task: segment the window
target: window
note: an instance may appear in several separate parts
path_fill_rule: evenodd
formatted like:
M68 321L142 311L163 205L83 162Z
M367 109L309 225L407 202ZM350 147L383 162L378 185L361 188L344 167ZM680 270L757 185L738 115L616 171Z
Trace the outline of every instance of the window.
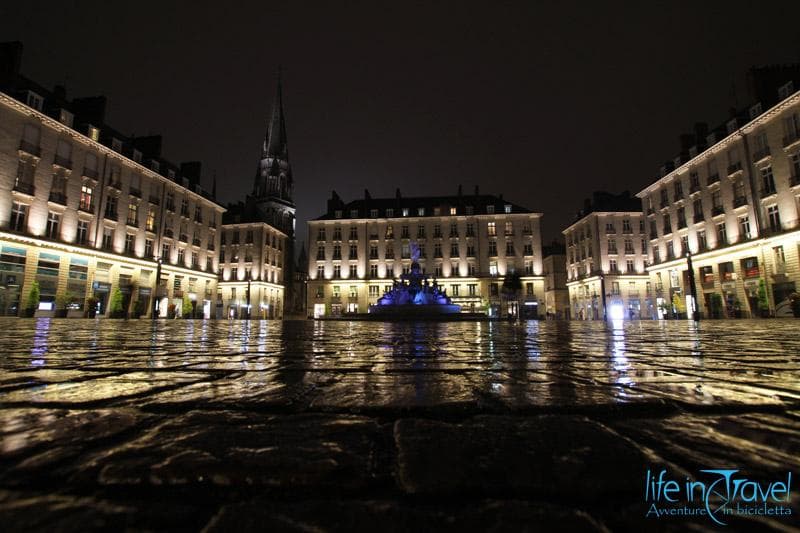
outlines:
M371 264L370 267L370 277L372 277L374 278L378 276L378 265L376 264Z
M615 281L613 282L612 283L611 290L611 294L616 295L620 295L620 287L619 282Z
M663 234L668 234L672 232L671 225L671 219L668 213L664 215L663 220Z
M11 229L15 231L21 232L27 229L26 225L28 210L28 206L19 202L14 201L13 204L12 210Z
M632 239L625 239L624 243L625 251L626 254L632 254L636 252L634 252L633 243Z
M457 208L455 207L450 207L449 211L450 215L456 215L457 213Z
M450 287L450 295L455 297L459 296L459 285L457 284L451 284Z
M434 237L436 238L440 238L442 237L441 226L440 224L435 224L434 227Z
M607 222L605 225L605 230L607 234L611 234L616 233L616 230L613 222Z
M57 213L51 211L48 215L46 229L46 236L51 239L57 239L59 236L59 232L61 215Z
M779 231L781 228L780 216L779 211L777 205L768 206L767 210L769 225L771 231Z
M491 256L497 256L497 245L496 241L490 241L489 244L488 255Z
M403 225L401 229L401 238L408 239L409 237L409 226L407 225Z
M138 205L134 203L129 203L128 209L127 224L135 227L138 223Z
M525 275L533 275L533 265L532 261L525 261L524 264L524 269Z
M341 277L341 266L339 265L334 265L333 278L336 279L340 279Z
M233 266L231 269L231 280L237 280L239 279L238 272L238 266Z
M617 252L617 244L615 239L608 239L607 247L609 255L610 254L616 254Z
M451 223L450 226L449 237L453 238L458 237L458 228L456 223Z
M37 94L29 90L26 99L26 104L30 107L35 109L42 112L43 102L43 98Z
M489 271L490 269L490 275L492 276L496 276L498 275L498 271L497 262L495 261L491 261Z
M357 209L352 209L350 212L350 218L358 218L359 214Z
M434 246L434 257L438 258L442 257L442 250L441 243L435 243Z
M688 236L684 234L681 238L681 252L684 256L688 251L689 253L689 243Z
M451 243L450 257L457 257L460 255L459 244L457 243Z
M161 255L161 259L164 261L168 261L170 260L171 252L171 245L167 243L166 243L162 245ZM224 261L224 253L223 256L221 260Z
M634 262L635 261L631 259L627 259L626 262L626 272L629 273L634 273L635 269Z
M130 254L134 252L134 247L135 235L127 232L125 240L124 249L124 253Z
M188 203L186 198L182 198L181 201L181 208L180 212L181 216L189 218L188 217Z
M495 206L493 205L488 205L487 204L486 209L487 214L494 214L495 212Z
M726 226L724 222L717 224L718 245L727 245L728 243L727 237Z
M357 259L358 257L357 249L357 245L350 245L349 248L349 259L352 260Z
M679 179L674 182L674 192L675 198L676 200L682 198L683 198L683 194L682 183Z
M505 234L506 236L510 236L514 235L513 227L513 223L511 222L505 222Z
M776 273L780 274L785 273L786 269L786 261L783 246L777 246L773 247L773 251L775 266Z
M474 276L476 272L476 268L474 263L469 263L468 266L468 275L470 276Z
M667 244L667 260L671 260L675 258L674 245L674 243L671 239Z
M752 238L750 224L748 216L740 216L739 219L740 236L740 240L748 239Z
M466 206L466 215L473 215L474 211L474 210L473 206Z
M342 239L341 227L337 225L334 229L333 238L334 241L341 241Z
M113 243L113 229L109 227L104 227L103 234L102 247L107 250L111 250Z
M514 250L514 246L512 241L507 241L506 244L506 250L505 255L508 256L513 256L515 252Z
M467 223L466 228L466 237L474 237L474 224L472 223Z
M349 229L349 240L357 240L358 238L358 231L356 226L351 226Z
M76 238L77 244L82 245L86 245L88 238L88 234L89 222L84 220L78 221Z
M394 265L392 264L388 264L390 265L386 265L386 277L393 278L394 276Z
M467 243L467 257L475 257L475 248L474 244L469 243L468 245Z
M504 205L504 212L507 213L507 214L512 212L512 206L508 204Z
M524 255L529 256L533 255L533 248L531 243L527 243L525 244L524 245Z
M153 240L151 239L145 239L145 257L148 258L152 257L153 251Z
M378 249L377 245L373 244L371 245L370 246L370 259L378 259Z
M423 225L419 225L417 229L417 237L420 238L425 238L426 234L425 228Z
M349 268L349 277L351 278L355 278L358 276L357 269L357 265L350 265Z
M93 209L93 204L92 200L93 196L93 188L85 183L81 188L81 192L79 204L79 209L85 211L91 212Z
M630 219L623 219L623 233L632 233L632 230L631 223Z
M618 271L618 267L617 260L615 259L610 259L609 262L609 270L611 273L615 273Z
M185 250L179 247L178 251L178 255L177 264L180 266L185 266Z
M371 209L370 212L370 217L373 218L378 218L379 214L378 209Z
M487 234L490 236L495 236L496 234L496 226L495 222L488 222L487 225Z
M117 197L113 196L109 196L107 199L105 213L105 217L115 220L118 218L118 214L117 209L118 201Z
M706 236L706 232L703 230L697 232L698 250L699 251L703 251L707 249L708 247Z
M477 290L477 284L468 284L467 286L468 288L468 292L469 296L476 296Z
M762 196L767 196L775 193L776 192L774 180L771 165L767 165L767 166L761 169L760 171L762 182L762 190L761 192Z

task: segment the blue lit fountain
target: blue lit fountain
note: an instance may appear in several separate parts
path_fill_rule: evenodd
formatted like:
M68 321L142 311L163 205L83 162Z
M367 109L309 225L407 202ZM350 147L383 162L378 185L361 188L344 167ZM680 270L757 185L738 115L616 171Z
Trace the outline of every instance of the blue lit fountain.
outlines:
M370 315L401 319L406 318L420 318L459 314L462 306L453 303L443 290L436 283L430 284L427 276L422 273L418 261L420 254L419 248L416 242L411 242L411 256L412 262L409 274L401 274L399 282L394 280L392 288L379 298L375 305L370 305L368 311Z

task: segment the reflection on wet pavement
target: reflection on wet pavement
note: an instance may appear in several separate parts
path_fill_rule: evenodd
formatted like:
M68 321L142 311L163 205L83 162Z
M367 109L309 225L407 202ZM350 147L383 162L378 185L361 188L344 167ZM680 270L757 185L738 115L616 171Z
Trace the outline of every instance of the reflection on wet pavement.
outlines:
M408 517L409 523L455 524L477 509L513 530L527 516L558 524L573 520L582 529L639 527L640 473L657 463L688 471L724 465L745 469L756 477L797 469L800 452L800 338L795 321L645 322L522 322L392 323L291 321L284 322L0 320L0 518L23 527L77 528L87 518L100 529L112 523L134 528L234 528L249 524L232 509L258 514L268 507L290 522L302 514L302 500L326 516L331 489L353 516L334 518L333 529L346 529L356 518L399 527L398 514ZM619 494L616 513L605 513L595 494ZM577 485L577 495L565 502L561 497ZM301 522L310 529L332 522Z

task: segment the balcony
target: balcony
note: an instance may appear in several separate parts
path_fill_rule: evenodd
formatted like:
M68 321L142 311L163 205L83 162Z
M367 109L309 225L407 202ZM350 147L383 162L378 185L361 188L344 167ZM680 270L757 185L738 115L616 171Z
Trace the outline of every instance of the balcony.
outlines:
M800 135L796 130L783 137L783 148L787 148L800 140Z
M160 200L158 196L152 195L150 195L148 200L149 202L150 203L154 205L159 205L160 204Z
M712 209L712 217L722 215L724 212L724 208L721 206L713 206Z
M689 191L690 195L695 193L700 192L700 187L699 183L697 184L692 184L690 187Z
M659 205L661 209L665 208L669 206L669 202L668 199L662 199Z
M767 187L763 188L760 190L760 194L761 198L765 198L776 194L776 190L773 185L773 187Z
M765 159L771 155L771 152L769 146L764 147L755 151L753 157L754 162L758 162Z
M122 187L122 185L120 181L112 181L107 185L111 188L121 191Z
M98 171L95 169L84 167L82 175L91 179L97 180L98 176Z
M188 235L183 233L182 232L179 236L179 241L185 243L189 242L188 241Z
M20 193L32 196L36 195L35 194L35 188L33 183L23 182L24 181L19 181L15 183L13 190Z
M21 140L19 147L19 150L27 153L33 156L37 157L41 157L41 148L37 145L25 140Z
M742 170L742 167L741 162L737 162L732 164L727 167L727 171L728 175L732 175L737 172ZM711 178L709 176L709 184ZM718 182L718 177L717 180Z
M192 243L193 246L198 246L198 248L201 244L201 240L198 238L193 238Z
M703 213L695 213L693 217L693 222L696 224L704 221L705 220L704 215Z
M70 158L65 157L58 155L54 155L54 164L62 167L68 170L72 170L72 162Z
M792 187L800 186L800 174L796 174L798 175L794 175L790 176L789 184Z
M164 230L164 236L168 238L173 238L174 236L174 232L172 229L168 228Z
M131 187L129 189L129 194L132 196L139 198L141 198L141 190L137 188Z
M678 229L683 229L687 227L687 221L684 219L679 219L677 225Z
M649 235L650 236L650 240L654 240L658 238L657 232L653 231L651 231Z
M114 220L118 220L118 211L116 210L109 210L107 209L104 214L104 217L108 219Z
M654 209L652 207L648 207L646 211L647 215L651 215L654 214Z
M50 192L48 200L50 202L66 206L67 200L66 194L59 192Z
M742 207L743 206L747 205L747 200L745 196L738 196L734 198L733 203L734 208Z
M175 213L175 207L174 203L170 202L167 202L166 207L167 211Z
M88 213L94 213L94 207L93 203L87 203L81 202L78 207L79 211L82 211Z

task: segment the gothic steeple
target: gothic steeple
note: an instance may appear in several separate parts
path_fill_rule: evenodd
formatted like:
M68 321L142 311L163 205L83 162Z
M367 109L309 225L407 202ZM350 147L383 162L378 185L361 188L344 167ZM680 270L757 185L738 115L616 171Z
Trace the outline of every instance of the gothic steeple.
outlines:
M282 82L279 70L277 88L269 124L263 142L260 162L254 185L253 196L258 199L274 199L293 205L292 195L293 183L288 154L288 149L285 120L282 99Z

